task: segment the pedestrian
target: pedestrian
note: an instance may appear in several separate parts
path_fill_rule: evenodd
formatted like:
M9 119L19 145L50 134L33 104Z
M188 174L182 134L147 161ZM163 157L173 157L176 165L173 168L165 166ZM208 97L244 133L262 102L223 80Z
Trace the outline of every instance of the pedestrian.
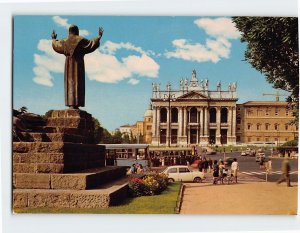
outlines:
M260 164L260 169L263 169L265 167L264 164L265 160L264 162L264 158L262 155L260 158L259 166Z
M203 167L204 173L206 173L208 168L208 162L206 158L204 157L203 163Z
M219 178L219 170L218 161L216 160L214 160L213 165L213 184L217 184L217 182Z
M237 180L238 174L237 174L239 169L239 165L236 158L235 159L234 157L233 162L231 165L231 173L233 176L235 180L235 183L237 183Z
M212 168L212 164L213 162L211 158L209 158L208 161L208 172L211 173Z
M277 181L277 184L279 184L284 181L288 182L287 183L287 187L292 187L292 185L290 183L290 172L291 168L290 165L288 158L285 157L282 163L282 174L281 179Z
M224 179L223 174L225 169L225 165L223 161L221 161L219 165L219 178L221 181L223 185L223 177Z
M200 158L198 165L198 168L201 173L203 169L203 162Z
M137 174L143 174L144 172L144 170L142 164L138 164L137 169Z

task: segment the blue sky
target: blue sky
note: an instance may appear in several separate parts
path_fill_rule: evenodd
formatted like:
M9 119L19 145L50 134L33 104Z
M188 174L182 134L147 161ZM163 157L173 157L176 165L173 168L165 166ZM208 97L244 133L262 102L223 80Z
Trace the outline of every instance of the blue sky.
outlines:
M64 56L55 53L51 46L51 35L53 28L57 32L59 40L67 37L67 29L70 24L78 24L82 37L91 38L96 36L101 25L104 29L104 34L99 49L93 53L85 56L86 70L86 106L82 109L87 111L97 118L106 129L112 130L124 124L133 124L138 120L142 120L143 116L149 105L152 92L152 82L161 83L161 89L165 89L166 82L171 81L173 89L179 88L179 79L184 78L191 78L192 69L196 69L198 79L209 79L209 90L214 90L218 81L222 81L222 88L226 90L230 82L237 82L238 104L251 100L274 100L275 97L262 96L262 93L276 93L272 87L261 74L244 61L244 53L246 46L240 42L239 35L229 17L143 17L91 16L14 16L13 100L13 105L16 110L22 106L27 106L30 112L42 114L51 109L64 109L64 93L63 78Z

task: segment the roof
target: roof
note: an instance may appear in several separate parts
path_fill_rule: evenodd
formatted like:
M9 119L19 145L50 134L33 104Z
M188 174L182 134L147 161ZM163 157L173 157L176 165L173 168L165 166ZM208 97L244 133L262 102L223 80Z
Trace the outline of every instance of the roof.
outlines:
M118 128L122 128L120 127L124 128L127 127L131 127L131 125L127 124L125 125L123 125Z
M249 106L262 106L260 105L267 106L283 106L288 105L288 103L284 101L250 101L246 102L240 105Z
M153 113L152 114L152 110L149 109L144 113L144 117L152 117Z
M106 149L145 149L149 147L149 145L147 144L99 144L97 145L102 145L106 147Z

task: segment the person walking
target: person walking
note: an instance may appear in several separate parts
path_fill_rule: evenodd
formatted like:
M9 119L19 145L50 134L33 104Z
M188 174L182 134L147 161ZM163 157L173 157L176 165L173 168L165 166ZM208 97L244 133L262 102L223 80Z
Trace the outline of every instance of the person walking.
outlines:
M217 184L217 182L219 178L219 168L218 161L216 160L214 160L213 165L213 184Z
M282 173L281 180L280 178L277 182L277 184L280 184L281 182L286 181L287 183L287 187L292 187L292 185L290 183L290 172L291 168L288 158L284 158L284 159L282 163Z
M238 174L237 174L239 169L239 165L236 158L235 159L234 157L233 162L231 165L231 173L233 176L235 180L235 183L237 183L237 180Z

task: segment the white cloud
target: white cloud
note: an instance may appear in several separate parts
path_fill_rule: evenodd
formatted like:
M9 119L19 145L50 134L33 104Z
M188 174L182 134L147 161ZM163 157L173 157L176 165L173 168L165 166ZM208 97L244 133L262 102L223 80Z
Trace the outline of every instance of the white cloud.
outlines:
M208 18L202 18L194 21L195 24L200 28L204 29L207 34L211 36L216 38L221 37L229 39L237 39L240 37L240 33L235 26L235 25L230 18L218 18L214 19Z
M137 47L129 43L116 43L109 41L103 44L104 49L109 47L110 51L106 50L103 53L98 50L85 56L85 64L86 76L91 80L106 83L117 83L122 80L134 77L140 77L157 78L160 66L139 47ZM34 54L34 62L36 66L33 69L35 76L32 80L38 84L53 87L53 73L62 74L64 71L64 64L65 56L57 53L52 48L51 40L42 39L39 42L37 47L41 54ZM135 51L141 53L138 55L131 55L123 57L119 59L115 56L116 50L124 48L130 51ZM131 81L128 83L135 85L137 81Z
M237 30L232 22L230 18L219 18L213 19L207 18L204 18L193 21L198 27L203 29L211 37L204 43L192 43L185 39L176 39L172 41L173 47L176 49L173 51L166 51L164 55L168 58L177 58L190 61L203 62L211 62L216 63L223 58L228 59L230 55L231 44L229 40L232 39L236 39L240 37L240 34Z
M70 29L68 28L72 25L68 23L68 19L61 18L60 16L53 16L52 18L55 23L59 26L63 27L67 29ZM87 30L83 30L79 29L79 35L82 36L88 36L90 34Z
M124 42L119 43L115 43L111 41L106 41L104 45L102 46L101 50L105 52L106 53L114 55L116 51L120 49L124 49L134 51L141 54L154 55L156 54L153 51L149 50L150 51L145 51L140 47L138 47L128 42L124 43Z
M136 85L140 82L139 80L132 78L128 81L129 84Z
M172 58L172 57L190 61L202 62L206 62L210 61L211 62L216 63L222 58L228 58L230 53L230 45L227 43L221 40L208 40L207 39L206 44L202 44L198 43L193 44L188 41L184 39L179 39L172 41L172 43L175 48L175 51L169 51L164 54L168 58Z

